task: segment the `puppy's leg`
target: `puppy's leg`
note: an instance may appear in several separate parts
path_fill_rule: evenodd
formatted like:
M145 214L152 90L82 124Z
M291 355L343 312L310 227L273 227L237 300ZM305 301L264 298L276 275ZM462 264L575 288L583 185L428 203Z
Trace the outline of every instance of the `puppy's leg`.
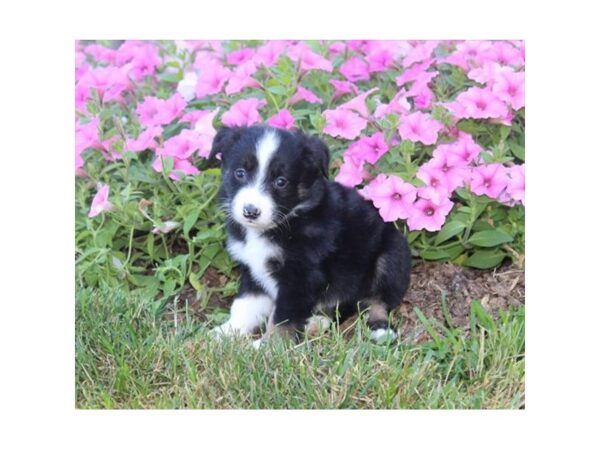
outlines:
M266 322L273 309L273 300L268 296L264 294L258 294L247 294L235 299L231 307L230 316L229 320L220 326L213 329L212 332L217 335L229 335L233 334L246 335L251 334Z
M373 299L365 302L369 305L367 312L368 319L367 320L368 325L371 330L371 338L377 341L383 338L393 339L397 339L397 333L390 327L389 320L389 313L387 305L378 299Z

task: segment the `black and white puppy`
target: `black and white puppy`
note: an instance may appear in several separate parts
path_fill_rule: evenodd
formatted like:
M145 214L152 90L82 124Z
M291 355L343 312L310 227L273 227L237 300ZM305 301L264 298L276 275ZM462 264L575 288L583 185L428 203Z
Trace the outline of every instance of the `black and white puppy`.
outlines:
M354 190L328 180L329 150L321 140L301 133L261 126L221 128L214 139L210 159L220 154L222 169L221 201L227 213L227 248L232 258L240 264L241 283L238 295L232 304L230 320L213 331L220 334L251 334L269 320L263 341L274 333L295 335L316 311L330 313L339 311L340 321L361 309L368 310L368 322L374 338L395 333L388 329L388 312L400 303L409 285L411 261L409 248L405 237L390 223L384 223L375 207Z

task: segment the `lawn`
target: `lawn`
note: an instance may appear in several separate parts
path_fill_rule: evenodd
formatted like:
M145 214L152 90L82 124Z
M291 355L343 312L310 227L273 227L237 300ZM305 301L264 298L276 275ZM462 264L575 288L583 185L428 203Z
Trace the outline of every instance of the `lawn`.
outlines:
M374 343L368 339L369 331L363 318L359 318L342 331L334 325L334 329L303 340L300 344L279 341L259 350L253 350L250 338L234 338L218 341L209 336L207 324L197 319L197 314L183 308L176 314L157 313L155 303L122 291L85 289L77 292L76 311L76 403L77 408L301 408L524 408L524 306L501 313L496 321L476 302L472 303L468 329L457 328L418 315L431 338L421 343L406 342L402 335L398 342Z

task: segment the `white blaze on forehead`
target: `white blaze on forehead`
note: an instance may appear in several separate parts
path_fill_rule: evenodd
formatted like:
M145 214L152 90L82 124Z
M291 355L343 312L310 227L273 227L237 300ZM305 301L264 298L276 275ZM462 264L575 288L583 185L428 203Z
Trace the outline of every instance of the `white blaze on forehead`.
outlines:
M270 162L274 154L278 149L280 141L279 137L275 131L267 130L257 143L256 147L257 151L256 155L258 162L258 173L253 184L260 189L265 179Z
M280 139L277 133L271 130L266 130L256 143L256 156L258 164L257 172L251 183L239 190L232 200L232 212L235 219L242 224L248 226L265 229L272 227L274 223L273 216L275 209L275 203L266 189L264 189L264 183L267 176L270 163L280 144ZM243 216L243 209L246 204L251 204L258 208L261 212L260 216L251 222L247 221Z

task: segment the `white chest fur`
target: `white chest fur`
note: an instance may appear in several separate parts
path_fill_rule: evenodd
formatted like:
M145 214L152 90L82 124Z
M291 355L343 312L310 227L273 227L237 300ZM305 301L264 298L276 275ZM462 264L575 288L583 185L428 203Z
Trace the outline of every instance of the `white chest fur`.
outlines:
M228 240L227 247L233 259L242 263L248 266L255 281L265 289L266 293L274 299L277 295L278 288L276 280L271 276L267 262L272 259L281 259L281 248L271 242L252 229L247 229L245 241L235 240L231 238Z

